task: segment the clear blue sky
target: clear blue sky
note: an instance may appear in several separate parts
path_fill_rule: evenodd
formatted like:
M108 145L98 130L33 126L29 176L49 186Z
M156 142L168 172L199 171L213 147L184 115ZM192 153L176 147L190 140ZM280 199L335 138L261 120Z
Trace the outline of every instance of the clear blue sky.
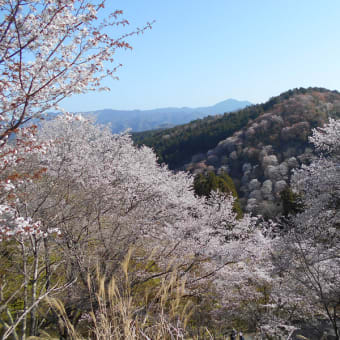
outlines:
M108 0L105 10L123 9L124 17L130 21L130 28L141 27L148 21L157 20L152 29L143 35L128 40L134 47L133 51L118 51L116 61L125 65L118 71L119 81L107 81L106 85L111 88L111 92L90 93L68 99L62 104L69 111L88 111L105 108L122 109L143 109L173 106L187 106L194 107L211 105L228 98L250 101L254 103L262 102L291 88L317 86L340 90L340 0L158 0Z

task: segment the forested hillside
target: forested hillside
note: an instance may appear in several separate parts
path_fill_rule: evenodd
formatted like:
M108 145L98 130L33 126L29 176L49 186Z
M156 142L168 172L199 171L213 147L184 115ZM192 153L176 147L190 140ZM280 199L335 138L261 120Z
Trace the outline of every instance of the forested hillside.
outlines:
M223 115L210 116L203 119L199 119L183 125L177 126L173 128L135 133L132 136L134 141L139 145L143 144L151 147L155 150L160 162L166 163L170 169L177 169L182 167L186 163L190 161L192 156L197 154L204 153L216 146L218 142L229 137L239 130L245 127L248 123L267 112L273 111L279 114L286 112L296 114L295 121L299 120L298 116L301 115L309 121L310 127L318 126L321 122L325 121L325 116L340 112L340 96L338 92L320 88L311 88L307 89L301 88L287 91L276 97L274 97L265 103L251 106L233 113L227 113ZM313 100L308 100L308 95L313 95ZM305 101L302 100L305 95Z
M289 187L292 170L299 167L303 164L309 164L315 157L308 141L312 129L325 123L329 117L338 117L340 113L340 93L320 88L301 88L287 91L263 104L251 106L232 114L212 117L167 130L159 131L152 131L142 134L137 134L133 136L137 143L143 143L154 148L161 162L165 162L173 169L184 169L196 175L209 172L222 173L228 173L233 179L240 197L242 206L246 211L262 214L269 217L275 216L283 212L281 192Z
M186 161L190 159L192 155L200 152L204 152L216 145L220 140L229 136L246 124L248 120L256 118L263 110L262 105L254 105L233 113L226 113L222 115L211 116L193 121L187 124L177 126L173 128L141 132L132 134L133 140L139 145L143 144L151 147L155 150L160 162L166 163L170 169L175 169L181 167Z

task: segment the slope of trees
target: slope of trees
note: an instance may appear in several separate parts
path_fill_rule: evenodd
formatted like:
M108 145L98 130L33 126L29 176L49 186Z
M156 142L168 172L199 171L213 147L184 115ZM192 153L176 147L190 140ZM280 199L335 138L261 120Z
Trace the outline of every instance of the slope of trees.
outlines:
M340 117L340 94L332 91L311 88L291 91L271 100L274 104L267 110L229 137L221 141L213 148L204 153L194 155L189 163L184 165L184 169L195 174L210 171L217 173L226 172L232 177L240 197L241 206L245 211L263 215L268 218L278 217L282 212L283 206L281 192L289 185L293 169L298 168L303 164L308 165L316 156L308 137L312 134L313 127L322 125L327 122L330 117Z
M133 134L133 140L139 145L143 144L152 147L155 151L159 159L160 163L164 162L168 165L170 169L175 169L181 167L185 162L190 161L192 155L199 153L204 152L213 147L221 140L231 135L247 123L249 119L255 119L262 111L261 106L256 105L244 109L235 113L227 113L222 116L210 116L206 118L194 121L188 124L176 127L171 129L151 131Z
M309 105L306 113L306 106L293 99L301 95L314 94L316 99L321 105L323 101L337 102L337 107L332 114L338 117L340 110L339 103L340 97L338 91L331 91L321 88L301 88L287 91L276 97L272 98L264 104L250 106L234 113L227 113L223 115L209 117L169 129L134 133L132 136L134 141L139 145L143 144L153 148L158 156L160 163L164 162L168 165L170 169L177 169L183 167L184 163L189 163L193 155L205 153L210 149L215 148L219 142L231 136L236 132L240 131L261 115L267 112L273 112L279 115L284 115L286 111L285 105L289 102L287 114L296 115L295 120L299 115L306 116L306 120L310 121L312 127L318 126L325 121L326 116L316 104ZM266 138L271 143L275 138L276 131L271 131L264 134L261 138ZM255 143L264 143L264 140L258 139ZM327 107L322 109L327 112Z

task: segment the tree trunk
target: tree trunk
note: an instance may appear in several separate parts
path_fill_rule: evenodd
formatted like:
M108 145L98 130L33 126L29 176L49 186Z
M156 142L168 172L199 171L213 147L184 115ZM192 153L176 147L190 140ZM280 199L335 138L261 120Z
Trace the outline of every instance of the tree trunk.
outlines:
M28 300L28 282L27 263L27 259L26 248L24 243L22 240L21 245L22 251L23 265L24 285L24 292L23 296L24 300L24 305L23 312L25 315L22 321L22 325L21 330L22 334L21 336L21 340L26 340L27 317L26 310L27 312Z
M33 267L32 287L31 294L31 302L32 306L36 301L37 297L37 292L38 270L39 263L38 252L38 246L39 240L38 242L34 235L31 238L33 253L34 260ZM36 306L34 307L33 307L30 313L30 336L35 336L37 332L37 317L36 319L37 306Z

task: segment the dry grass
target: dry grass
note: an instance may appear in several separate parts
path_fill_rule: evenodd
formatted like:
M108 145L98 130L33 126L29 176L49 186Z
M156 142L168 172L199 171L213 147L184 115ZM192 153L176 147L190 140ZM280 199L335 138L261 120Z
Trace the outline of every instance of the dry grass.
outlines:
M113 277L109 280L97 270L96 282L92 283L88 278L88 288L90 293L94 291L92 311L88 315L88 334L80 334L74 327L68 318L64 307L60 300L49 298L48 303L52 307L59 317L59 321L68 329L69 339L74 340L94 339L99 340L147 340L188 339L186 332L186 326L192 311L192 304L185 299L185 281L179 278L176 271L172 271L169 275L164 277L138 293L133 289L129 273L132 251L129 251L121 265L122 277L118 282L117 277Z

